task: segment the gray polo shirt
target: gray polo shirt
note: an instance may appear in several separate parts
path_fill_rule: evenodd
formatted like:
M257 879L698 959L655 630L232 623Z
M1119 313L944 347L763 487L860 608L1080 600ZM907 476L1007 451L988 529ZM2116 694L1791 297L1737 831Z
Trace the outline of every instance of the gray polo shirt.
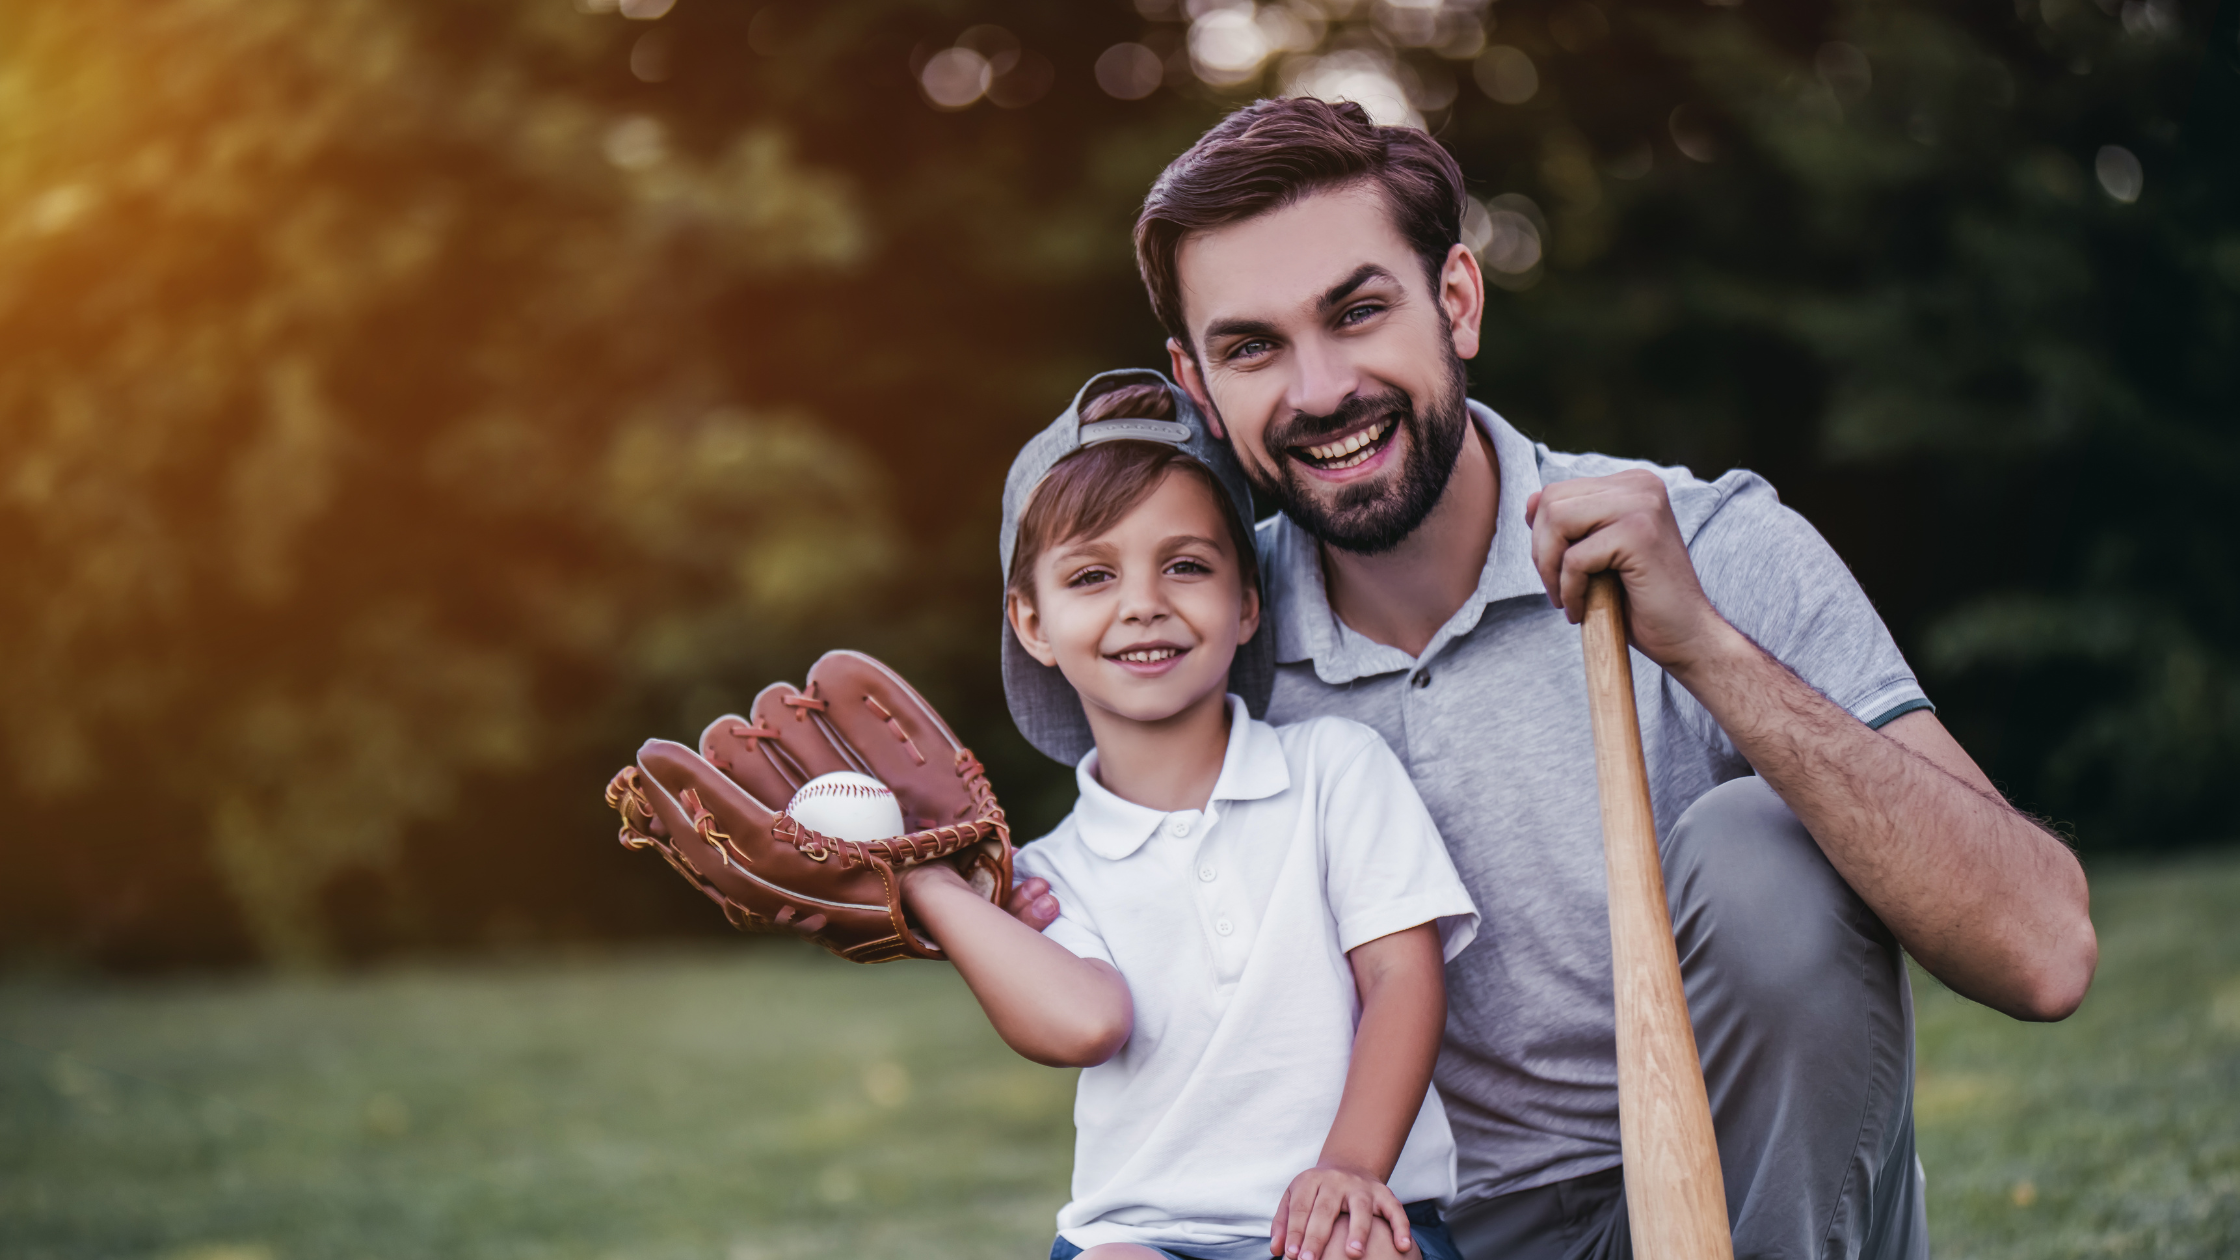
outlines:
M1461 1204L1600 1171L1620 1163L1611 969L1600 823L1579 631L1549 604L1531 561L1524 505L1533 492L1556 481L1646 467L1665 480L1680 530L1710 601L1731 622L1848 711L1874 726L1929 703L1865 594L1832 548L1757 475L1737 470L1706 483L1682 468L1548 450L1473 401L1472 412L1493 441L1501 485L1496 531L1476 590L1417 657L1358 635L1330 610L1316 542L1281 515L1259 525L1258 543L1269 586L1278 669L1268 720L1281 724L1332 713L1377 729L1404 762L1483 918L1479 938L1447 966L1449 1024L1436 1076L1458 1143ZM1705 708L1638 652L1632 669L1659 834L1712 786L1752 771Z

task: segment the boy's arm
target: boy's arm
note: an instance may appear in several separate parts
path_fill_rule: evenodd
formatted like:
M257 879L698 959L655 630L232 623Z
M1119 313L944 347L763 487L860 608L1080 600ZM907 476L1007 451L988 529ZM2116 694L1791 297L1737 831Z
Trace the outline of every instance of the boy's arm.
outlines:
M1436 925L1426 923L1361 944L1347 954L1363 1006L1341 1102L1316 1167L1295 1177L1275 1211L1270 1252L1296 1260L1318 1260L1340 1214L1348 1218L1346 1255L1363 1256L1374 1218L1384 1216L1399 1251L1412 1248L1405 1211L1386 1184L1427 1094L1445 1023L1442 946Z
M1026 925L970 887L948 863L936 862L910 868L903 876L904 903L931 937L948 955L1005 1042L1025 1058L1053 1067L1086 1067L1101 1064L1117 1053L1132 1031L1132 1001L1123 977L1108 962L1080 957Z

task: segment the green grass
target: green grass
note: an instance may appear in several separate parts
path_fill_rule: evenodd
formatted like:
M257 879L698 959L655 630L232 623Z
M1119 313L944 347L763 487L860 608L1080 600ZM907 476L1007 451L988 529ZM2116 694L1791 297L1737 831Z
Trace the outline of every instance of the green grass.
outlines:
M987 1031L952 972L934 965L847 966L783 944L702 953L397 969L351 978L132 983L17 979L0 990L0 1256L282 1260L322 1257L984 1257L1041 1255L1067 1180L1071 1076L1017 1061ZM2106 875L2095 882L2104 961L2095 994L2073 1020L2053 1028L2013 1024L1922 981L1920 1119L1939 1257L2240 1256L2240 853Z

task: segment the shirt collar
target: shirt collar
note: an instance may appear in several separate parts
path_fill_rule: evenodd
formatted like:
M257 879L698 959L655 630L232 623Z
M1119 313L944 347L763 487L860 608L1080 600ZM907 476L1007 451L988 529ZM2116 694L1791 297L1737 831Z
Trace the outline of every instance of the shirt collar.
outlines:
M1290 776L1280 740L1266 723L1252 720L1240 696L1227 696L1230 730L1222 764L1205 813L1215 815L1220 802L1264 799L1289 789ZM1080 794L1073 819L1087 849L1106 860L1123 860L1149 840L1169 814L1123 799L1104 787L1096 776L1098 754L1092 749L1077 766L1077 782Z
M1372 675L1408 670L1437 654L1447 643L1474 628L1488 603L1545 592L1531 560L1530 529L1524 518L1525 502L1542 487L1538 447L1489 408L1471 399L1468 412L1492 443L1500 486L1495 533L1475 590L1428 644L1421 659L1364 637L1344 624L1329 606L1318 542L1288 518L1280 515L1261 527L1268 532L1263 566L1267 573L1279 664L1311 660L1322 682L1339 685Z

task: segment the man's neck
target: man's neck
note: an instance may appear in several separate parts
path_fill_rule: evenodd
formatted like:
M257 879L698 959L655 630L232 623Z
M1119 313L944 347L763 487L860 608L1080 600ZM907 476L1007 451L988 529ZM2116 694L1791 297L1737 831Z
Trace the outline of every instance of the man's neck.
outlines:
M1445 491L1423 523L1394 550L1369 557L1322 545L1320 550L1331 609L1355 632L1416 657L1477 588L1495 533L1500 491L1498 463L1489 437L1472 417L1469 430L1476 440L1465 442Z

